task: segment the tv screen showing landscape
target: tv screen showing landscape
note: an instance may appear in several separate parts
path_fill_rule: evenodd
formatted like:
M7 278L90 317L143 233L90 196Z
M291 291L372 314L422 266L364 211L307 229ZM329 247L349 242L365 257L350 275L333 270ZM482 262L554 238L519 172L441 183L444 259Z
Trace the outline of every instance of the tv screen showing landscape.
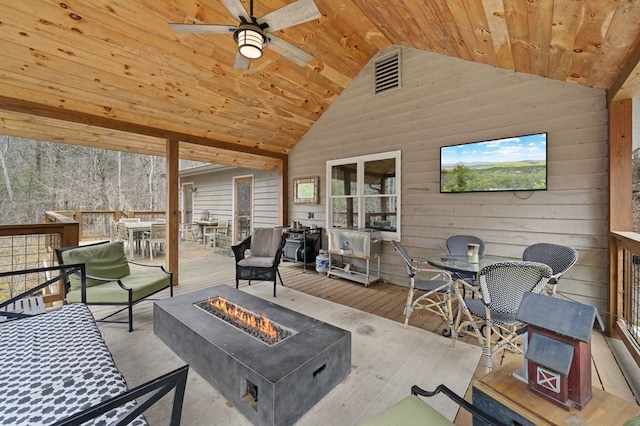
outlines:
M547 190L547 133L535 134L442 147L440 153L440 192L445 193L477 192L492 191L522 191Z

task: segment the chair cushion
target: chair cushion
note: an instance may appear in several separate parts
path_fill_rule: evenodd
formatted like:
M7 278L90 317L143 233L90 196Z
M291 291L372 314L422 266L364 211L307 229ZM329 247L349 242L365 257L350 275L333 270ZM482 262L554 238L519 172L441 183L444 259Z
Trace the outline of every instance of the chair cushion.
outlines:
M275 259L273 255L269 257L262 257L253 255L249 257L241 260L236 264L242 267L250 267L269 268L273 266Z
M86 274L99 277L108 278L120 278L130 275L130 270L129 265L125 254L123 242L119 241L92 246L81 247L61 252L64 264L80 264L84 263L86 266ZM69 279L72 291L80 289L80 277L72 274ZM87 287L105 284L104 282L87 278Z
M133 289L133 303L170 286L170 275L162 273L160 274L148 274L132 275L122 278L121 281L125 286ZM93 287L87 291L87 303L124 304L128 303L128 292L122 289L117 282L107 282ZM80 289L72 289L66 296L67 303L77 303L81 302L81 293Z
M251 255L261 257L274 257L280 247L282 240L282 231L277 228L256 228L251 238Z
M420 425L438 426L443 425L452 425L454 424L425 402L415 395L410 395L399 402L386 409L376 416L361 423L360 426L394 426L401 425L405 426Z

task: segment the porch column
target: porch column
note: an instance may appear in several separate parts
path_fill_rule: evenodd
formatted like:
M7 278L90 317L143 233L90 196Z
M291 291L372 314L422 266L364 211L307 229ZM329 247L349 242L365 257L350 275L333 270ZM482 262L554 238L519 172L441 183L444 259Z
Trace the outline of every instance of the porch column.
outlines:
M180 220L179 215L179 182L178 178L179 168L179 141L173 140L167 140L166 145L166 162L167 190L166 221L167 225L166 240L166 266L167 270L173 272L173 282L175 286L179 283L178 250Z
M279 209L279 225L286 225L291 220L288 216L288 156L279 161L278 167L279 169L280 186Z
M616 231L620 232L633 230L632 213L632 138L633 128L632 99L611 102L609 106L609 231ZM622 300L622 278L621 251L613 238L609 235L609 303L608 310L611 314L607 316L606 326L611 336L616 329L616 314L621 314Z

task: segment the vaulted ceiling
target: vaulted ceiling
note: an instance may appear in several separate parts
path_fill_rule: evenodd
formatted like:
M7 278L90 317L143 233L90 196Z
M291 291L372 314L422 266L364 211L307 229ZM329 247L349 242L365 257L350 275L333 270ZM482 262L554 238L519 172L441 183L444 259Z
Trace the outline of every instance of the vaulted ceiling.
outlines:
M640 97L640 1L632 0L315 0L322 17L275 33L278 37L314 56L308 65L300 66L266 48L263 58L252 61L249 71L232 69L237 47L230 34L177 34L167 23L208 23L236 25L238 19L218 0L5 0L0 3L0 133L4 134L164 156L166 140L180 141L180 158L271 170L286 156L375 54L390 45L400 45L607 91L609 100ZM292 0L255 0L254 15L259 17L289 4ZM249 11L248 0L241 1Z

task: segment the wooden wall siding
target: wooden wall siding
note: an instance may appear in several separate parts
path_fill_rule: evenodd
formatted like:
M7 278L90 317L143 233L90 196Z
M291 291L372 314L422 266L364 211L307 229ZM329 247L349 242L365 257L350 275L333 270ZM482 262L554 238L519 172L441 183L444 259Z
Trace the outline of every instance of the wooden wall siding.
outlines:
M253 209L254 227L265 227L278 226L278 193L279 183L277 170L269 172L242 168L234 168L217 171L211 171L182 177L182 182L193 182L197 190L194 194L194 218L198 219L204 210L208 210L212 217L232 220L233 204L233 177L244 176L252 175L254 179L254 200ZM232 221L228 226L232 227Z
M290 155L289 178L317 175L321 177L319 206L290 205L290 217L306 218L307 211L314 211L317 225L326 226L326 160L402 149L402 242L415 257L446 250L445 241L449 235L472 233L486 241L488 254L519 258L528 245L538 242L549 242L568 245L579 251L579 261L562 280L560 291L578 300L606 310L607 288L607 204L608 190L607 167L607 112L604 92L403 47L402 58L402 89L374 96L371 62L307 134ZM548 191L454 194L439 194L439 146L533 133L548 132ZM407 286L405 271L389 243L384 243L383 276L391 282ZM393 47L381 52L378 57L388 53Z

